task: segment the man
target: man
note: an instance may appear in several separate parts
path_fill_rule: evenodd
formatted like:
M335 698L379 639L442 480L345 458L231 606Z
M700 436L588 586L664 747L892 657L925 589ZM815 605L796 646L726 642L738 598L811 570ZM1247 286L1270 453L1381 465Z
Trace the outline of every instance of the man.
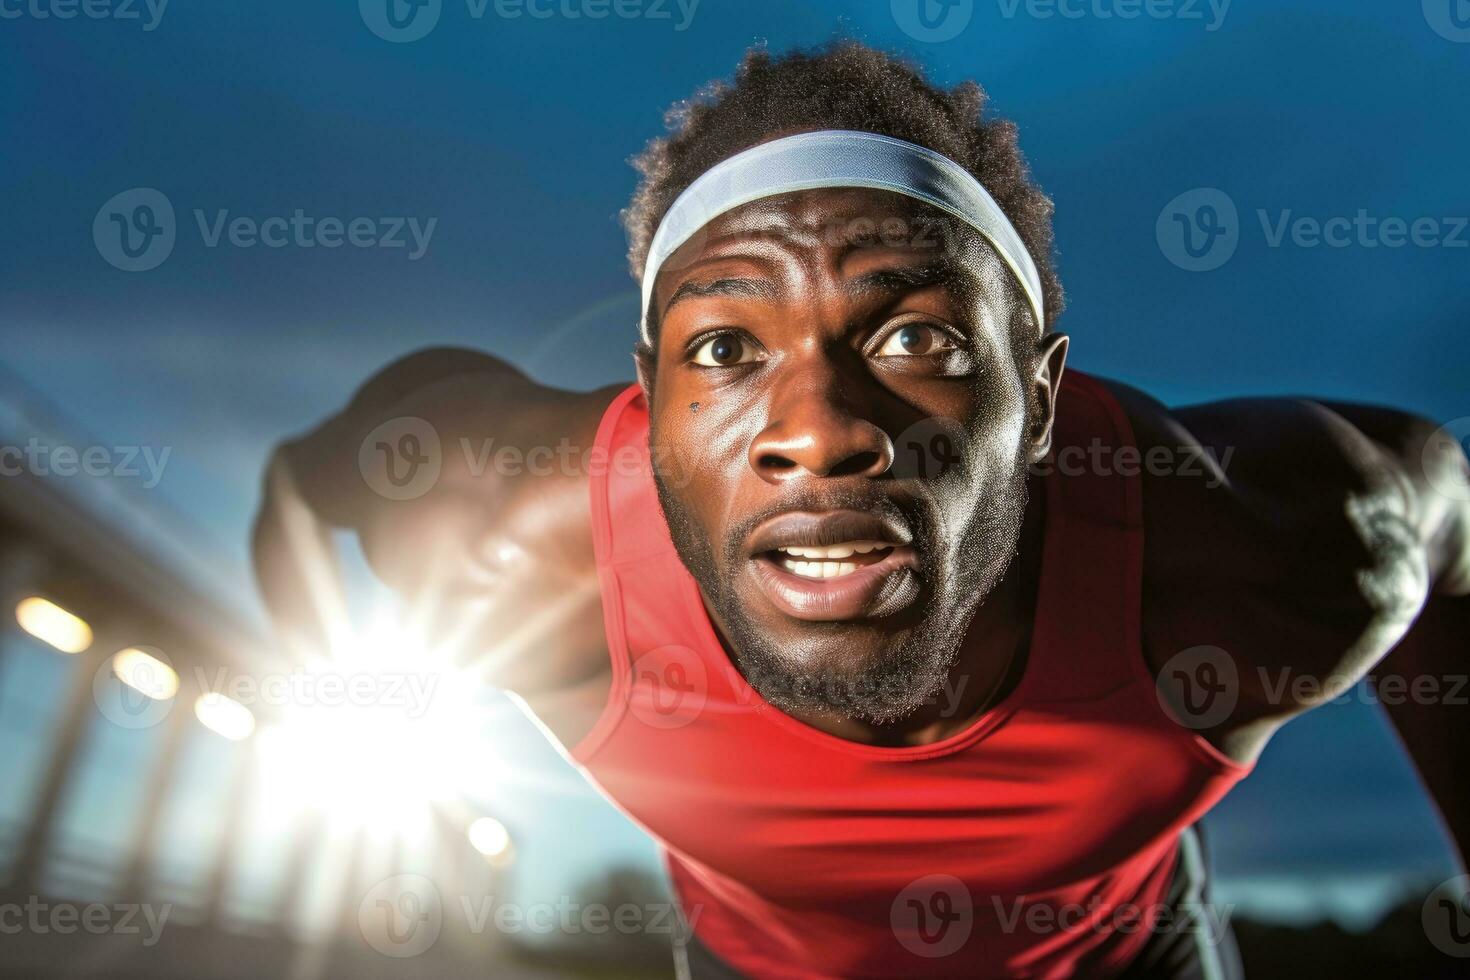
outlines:
M1246 400L1171 410L1126 387L1063 371L1069 339L1053 328L1063 297L1051 264L1050 203L1030 181L1011 125L983 118L979 87L935 88L907 65L855 43L777 58L751 52L732 81L682 105L639 162L644 178L626 218L644 297L635 386L576 395L543 387L494 357L462 351L423 351L383 370L341 414L277 452L255 538L262 588L284 627L306 642L322 627L308 545L332 525L357 530L372 566L516 693L594 782L665 846L674 887L694 931L681 969L704 976L1222 977L1236 970L1227 933L1208 915L1194 822L1242 777L1281 724L1359 681L1391 652L1417 675L1455 669L1470 623L1470 485L1463 451L1431 423L1391 410L1299 400ZM1397 720L1454 829L1464 828L1463 775L1446 707L1404 707ZM451 450L461 443L496 447L489 459Z

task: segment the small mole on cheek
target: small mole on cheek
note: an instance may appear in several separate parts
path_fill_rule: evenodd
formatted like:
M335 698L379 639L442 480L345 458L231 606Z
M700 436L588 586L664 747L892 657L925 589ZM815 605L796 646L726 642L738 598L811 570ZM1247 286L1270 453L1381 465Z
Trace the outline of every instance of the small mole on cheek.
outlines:
M700 406L700 402L696 401L691 402L689 408L692 415L698 412Z

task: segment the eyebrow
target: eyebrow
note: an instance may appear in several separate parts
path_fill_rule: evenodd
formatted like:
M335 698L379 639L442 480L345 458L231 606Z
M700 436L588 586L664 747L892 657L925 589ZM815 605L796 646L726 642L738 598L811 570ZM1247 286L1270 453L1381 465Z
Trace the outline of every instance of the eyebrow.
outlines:
M877 270L844 282L844 289L850 296L877 292L896 294L938 285L950 285L958 288L969 281L969 275L956 263L947 259L918 266L901 266ZM720 296L733 296L773 300L781 294L781 288L770 280L727 277L705 282L687 281L679 286L664 306L660 319L665 318L676 304L684 299Z
M717 296L736 296L765 299L773 299L780 293L779 288L769 280L742 278L723 278L707 282L686 281L678 287L663 308L663 316L666 317L675 304L684 299Z
M844 290L853 296L876 292L895 294L940 285L959 287L969 280L969 276L958 264L947 260L943 260L917 266L900 266L876 270L844 282Z

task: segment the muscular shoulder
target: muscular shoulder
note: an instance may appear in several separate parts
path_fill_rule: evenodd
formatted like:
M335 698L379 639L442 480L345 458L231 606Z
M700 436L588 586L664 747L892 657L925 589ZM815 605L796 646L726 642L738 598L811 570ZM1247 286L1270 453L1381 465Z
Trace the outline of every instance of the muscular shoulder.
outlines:
M1250 398L1171 408L1130 387L1108 382L1130 420L1141 452L1179 465L1150 466L1142 471L1146 546L1143 614L1146 654L1157 671L1180 651L1208 645L1225 651L1239 671L1242 708L1231 724L1276 723L1313 704L1282 697L1276 679L1283 670L1317 679L1306 702L1328 699L1363 673L1396 641L1423 603L1430 584L1430 559L1423 451L1434 425L1404 412L1297 398Z
M1134 388L1108 381L1129 418L1143 456L1154 450L1169 464L1142 470L1151 564L1157 572L1201 578L1217 575L1237 584L1266 583L1297 594L1370 605L1388 612L1422 601L1428 555L1421 531L1434 497L1424 455L1437 426L1425 419L1391 409L1300 398L1246 398L1169 408ZM1405 564L1422 566L1416 582L1387 581L1387 572Z

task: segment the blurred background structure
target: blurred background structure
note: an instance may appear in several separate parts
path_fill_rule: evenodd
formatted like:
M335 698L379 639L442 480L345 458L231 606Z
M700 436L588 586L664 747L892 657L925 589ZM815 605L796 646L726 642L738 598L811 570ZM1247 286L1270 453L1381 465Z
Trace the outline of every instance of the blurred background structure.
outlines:
M277 976L627 973L666 976L663 873L651 844L582 780L503 696L441 670L398 624L391 599L348 554L352 610L362 632L325 664L286 657L269 637L247 568L248 527L271 446L340 407L366 376L409 350L443 343L494 351L546 382L583 390L629 377L637 303L616 218L635 184L627 159L661 130L662 109L733 67L755 41L779 50L847 34L913 55L941 82L981 81L996 112L1015 119L1034 172L1053 198L1074 366L1132 383L1171 403L1253 394L1297 394L1392 404L1444 420L1470 416L1464 216L1469 215L1470 37L1460 1L1350 5L1330 0L1146 5L1165 14L1123 17L1124 2L727 0L618 4L633 15L592 16L596 1L429 2L438 20L417 39L385 38L373 3L91 4L109 15L62 16L63 0L0 3L0 452L0 552L0 910L50 902L173 905L156 946L139 934L0 930L0 975ZM1291 724L1208 823L1222 902L1237 905L1254 977L1354 968L1367 977L1425 951L1416 911L1428 888L1457 870L1432 808L1378 706L1351 698ZM1202 188L1222 191L1236 210L1238 239L1217 266L1192 271L1161 240L1158 221L1173 200ZM1434 219L1433 245L1354 238L1341 247L1276 230L1362 214L1374 221ZM113 201L136 202L144 190L168 203L139 263L100 236ZM372 246L262 239L266 221L370 219ZM323 678L345 673L403 686L398 704L344 705ZM566 912L628 905L645 909L634 930L563 928ZM516 927L482 915L486 895L552 925ZM443 935L411 957L414 930L436 920ZM920 3L952 29L935 31L914 18Z
M434 768L433 755L457 764L473 739L448 735L426 705L390 695L410 685L379 664L338 674L283 662L235 600L221 592L204 537L118 477L72 480L25 470L0 482L0 597L8 614L0 644L0 977L270 977L629 976L668 971L675 924L661 881L639 869L600 868L574 892L557 897L516 891L512 873L520 844L502 821L411 777ZM19 379L5 373L6 395L0 403L0 446L88 446L88 439ZM660 916L663 928L618 930L597 916L632 906L644 922ZM360 700L349 696L348 685L371 671L382 683ZM458 721L495 725L492 718L457 700ZM340 695L323 678L345 678ZM382 792L360 791L368 779Z

